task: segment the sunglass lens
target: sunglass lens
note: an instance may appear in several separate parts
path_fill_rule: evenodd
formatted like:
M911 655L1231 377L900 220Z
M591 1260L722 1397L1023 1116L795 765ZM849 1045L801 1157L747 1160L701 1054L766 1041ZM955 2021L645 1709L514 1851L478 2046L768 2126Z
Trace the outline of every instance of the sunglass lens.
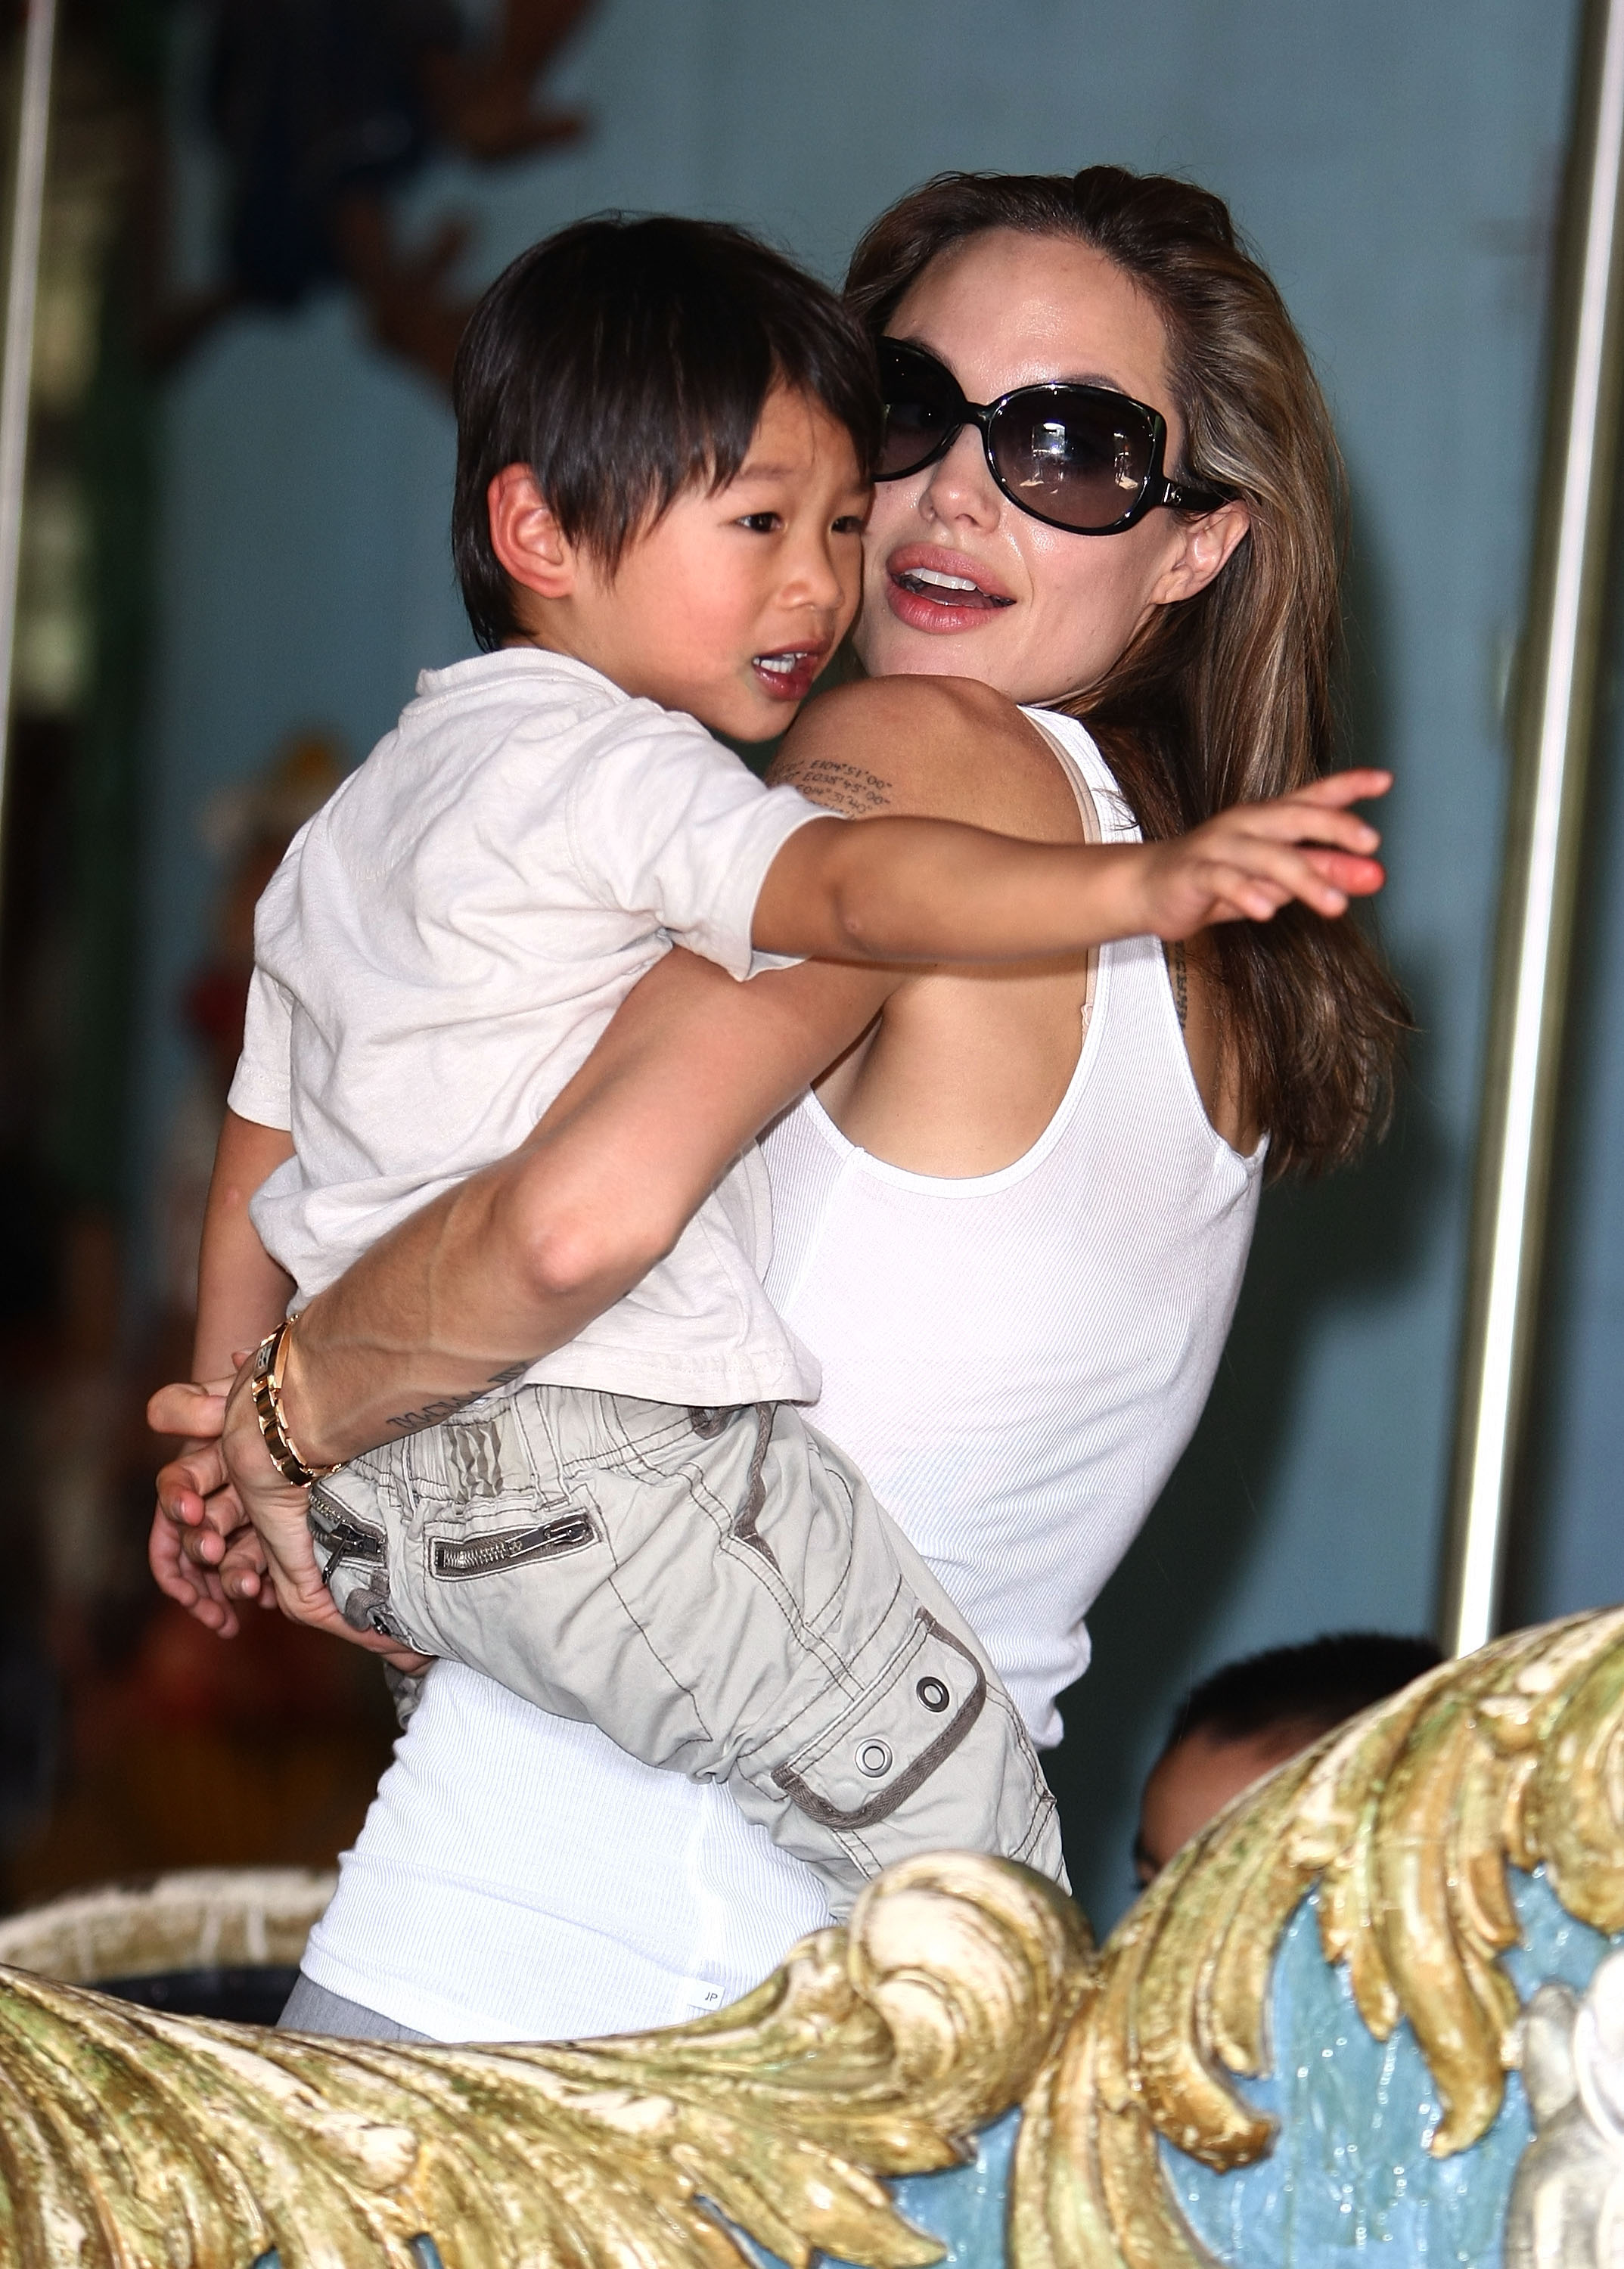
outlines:
M963 418L963 401L949 374L930 357L885 343L881 351L881 387L886 410L885 428L876 476L882 479L897 478L925 465Z
M1078 532L1105 531L1121 521L1142 495L1153 456L1154 437L1125 397L1067 389L1049 394L1035 389L1017 396L996 417L990 439L1000 476L1011 494L1042 515Z

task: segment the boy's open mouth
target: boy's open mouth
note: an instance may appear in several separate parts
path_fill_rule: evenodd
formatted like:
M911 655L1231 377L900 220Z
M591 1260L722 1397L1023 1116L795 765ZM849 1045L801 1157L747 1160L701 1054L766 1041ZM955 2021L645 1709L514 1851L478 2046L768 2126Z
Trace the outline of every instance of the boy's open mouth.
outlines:
M963 555L934 547L909 544L894 552L887 563L886 595L891 613L910 626L927 630L952 630L971 626L1015 602L989 572Z
M772 698L796 703L807 698L828 656L827 645L794 647L753 656L751 665L758 683Z

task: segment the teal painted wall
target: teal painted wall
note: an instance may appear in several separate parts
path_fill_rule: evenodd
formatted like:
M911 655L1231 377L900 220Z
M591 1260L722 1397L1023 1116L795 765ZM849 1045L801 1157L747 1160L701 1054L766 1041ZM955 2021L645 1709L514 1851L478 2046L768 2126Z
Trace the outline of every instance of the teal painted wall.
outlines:
M1353 735L1361 756L1394 765L1385 931L1423 1025L1401 1127L1357 1176L1268 1199L1241 1315L1207 1422L1164 1504L1096 1615L1096 1667L1074 1699L1058 1767L1083 1895L1102 1921L1122 1903L1133 1792L1177 1694L1191 1677L1239 1651L1354 1623L1416 1629L1430 1618L1505 756L1498 706L1524 578L1551 207L1568 106L1572 6L1561 0L608 0L554 80L600 121L584 149L496 176L443 166L413 193L421 222L454 205L477 218L470 282L569 217L609 204L685 209L747 221L834 276L860 227L892 196L942 166L1064 169L1102 159L1189 173L1226 195L1296 311L1335 403L1355 489ZM451 424L429 392L360 344L350 310L335 299L288 322L243 321L218 336L174 385L168 410L157 818L147 875L147 1139L179 1062L170 1004L195 949L207 888L193 817L209 787L255 768L278 734L309 719L337 723L362 752L410 694L415 669L469 650L445 556ZM1624 1014L1624 903L1598 914L1590 1050L1606 1063L1569 1176L1599 1228L1576 1238L1564 1296L1575 1355L1551 1418L1563 1518L1526 1566L1524 1595L1538 1607L1624 1592L1606 1491L1624 1401L1610 1388L1609 1342L1624 1341L1624 1177L1612 1172L1616 1079L1604 1039Z

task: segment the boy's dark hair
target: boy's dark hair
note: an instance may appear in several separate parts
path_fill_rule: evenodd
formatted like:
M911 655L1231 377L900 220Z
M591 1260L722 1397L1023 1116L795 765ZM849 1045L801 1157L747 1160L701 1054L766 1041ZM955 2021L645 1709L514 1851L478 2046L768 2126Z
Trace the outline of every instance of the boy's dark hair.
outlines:
M834 293L742 230L676 218L609 215L579 222L527 250L505 270L481 299L461 341L453 377L459 453L453 514L453 558L475 637L488 650L517 632L511 587L491 546L486 496L491 480L508 464L528 464L565 534L614 572L631 539L695 482L720 489L740 469L771 387L780 381L816 399L852 436L865 476L876 457L882 420L873 344Z
M1222 1667L1189 1691L1175 1713L1163 1755L1192 1733L1204 1733L1220 1741L1246 1741L1276 1727L1302 1729L1303 1746L1432 1669L1443 1659L1438 1647L1429 1638L1372 1632L1324 1634L1310 1642L1271 1650Z

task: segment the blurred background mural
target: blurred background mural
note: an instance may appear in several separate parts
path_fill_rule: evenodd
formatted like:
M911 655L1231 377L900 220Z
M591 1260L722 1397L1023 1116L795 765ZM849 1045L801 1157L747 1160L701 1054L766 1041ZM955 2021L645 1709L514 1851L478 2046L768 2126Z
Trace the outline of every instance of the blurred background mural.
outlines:
M189 1268L248 967L252 901L292 830L393 721L419 669L471 652L447 559L453 432L443 383L462 311L509 256L567 218L608 206L675 209L744 221L836 277L861 225L905 187L947 166L1052 170L1105 159L1188 174L1222 192L1282 286L1329 386L1354 484L1349 740L1358 758L1394 766L1384 927L1421 1021L1399 1127L1357 1175L1269 1196L1232 1345L1206 1421L1166 1499L1092 1618L1096 1653L1054 1764L1079 1889L1101 1924L1126 1903L1135 1793L1178 1691L1223 1658L1331 1628L1424 1629L1433 1613L1506 758L1502 716L1526 575L1553 214L1569 95L1575 8L1558 0L74 0L62 29L35 366L0 950L0 1896L13 1903L98 1877L179 1863L329 1858L357 1826L391 1733L371 1666L264 1617L225 1647L156 1602L142 1556L155 1452L141 1425L144 1394L188 1367ZM1624 1446L1624 836L1610 715L1602 748L1562 1151L1560 1232L1510 1612L1524 1621L1624 1595L1624 1535L1612 1498Z

